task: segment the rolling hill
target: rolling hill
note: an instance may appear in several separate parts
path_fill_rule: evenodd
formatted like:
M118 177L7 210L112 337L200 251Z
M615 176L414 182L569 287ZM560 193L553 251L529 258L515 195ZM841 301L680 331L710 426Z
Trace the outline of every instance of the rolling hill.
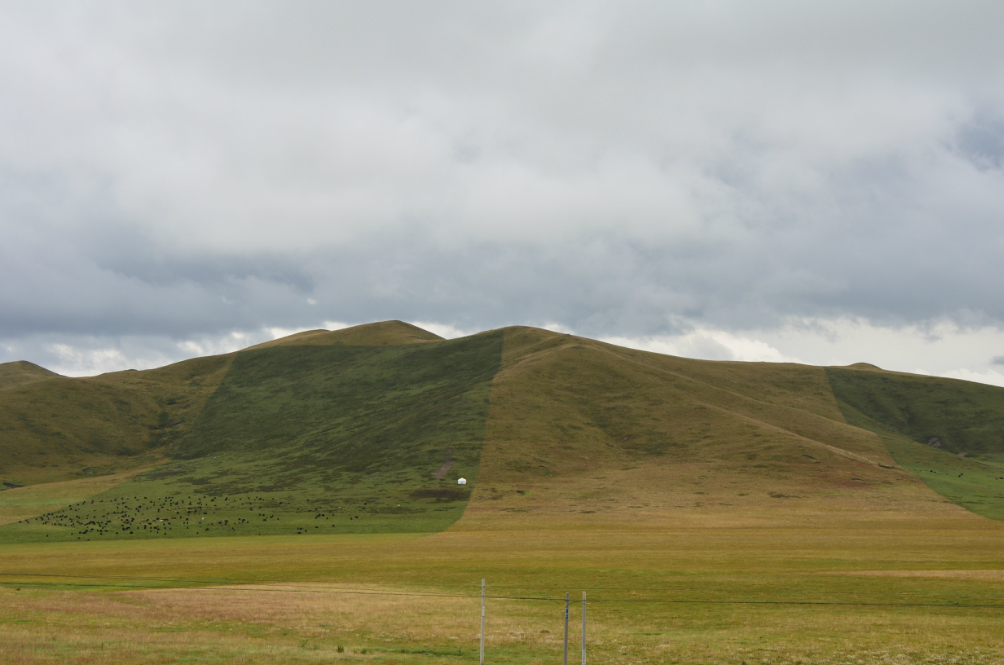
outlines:
M309 331L223 356L195 359L162 368L74 379L58 376L25 362L0 366L0 481L13 488L0 493L0 542L129 539L313 533L420 532L491 528L590 523L656 527L668 520L799 521L835 511L862 517L892 511L919 519L965 509L996 520L1004 517L1004 389L959 381L886 372L871 366L824 368L787 364L700 361L648 353L543 330L516 326L448 341L403 322L390 321L334 331Z
M17 361L9 363L0 364L0 390L17 387L26 384L59 376L52 372L34 364L26 361Z

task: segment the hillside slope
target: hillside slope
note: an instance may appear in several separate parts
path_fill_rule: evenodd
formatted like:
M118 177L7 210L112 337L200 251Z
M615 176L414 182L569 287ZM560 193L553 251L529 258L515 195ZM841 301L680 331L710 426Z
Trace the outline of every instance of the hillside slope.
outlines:
M816 511L822 503L851 510L896 510L906 503L945 504L910 473L898 467L877 434L846 423L823 368L784 364L697 361L626 349L591 340L526 328L507 330L501 370L495 379L478 487L461 527L488 528L499 519L519 517L569 524L584 520L632 523L727 512L737 519L769 519L770 513Z
M25 361L0 365L0 458L0 482L18 486L123 472L161 462L198 419L202 407L219 386L236 354L192 359L154 370L116 372L93 377L75 378L63 377ZM433 334L401 321L389 321L332 331L308 331L260 345L254 349L287 346L325 346L336 345L369 346L402 345L441 340Z
M478 486L460 528L496 528L500 523L568 525L598 523L651 527L667 521L716 520L732 523L814 521L839 512L865 521L886 512L921 521L940 514L964 517L960 507L987 517L1004 520L1004 389L981 384L885 372L869 364L852 368L824 368L790 364L697 361L626 349L587 339L528 328L507 328L501 369L495 381ZM941 449L926 444L933 435L943 437Z
M444 341L441 337L418 327L401 321L394 320L370 324L366 324L330 331L321 329L302 332L253 346L248 349L269 348L279 346L323 346L340 344L351 346L382 346L411 344L436 341Z
M0 390L16 387L29 383L57 377L60 375L32 363L25 361L16 361L14 362L0 364Z
M374 344L283 344L252 348L231 355L226 373L184 434L161 450L175 459L91 498L91 502L44 514L38 519L8 525L0 534L8 542L54 539L130 538L140 534L172 537L317 532L430 531L441 530L461 516L468 497L468 489L457 486L457 478L464 474L473 486L477 476L490 388L501 354L502 335L499 331L448 341L425 340L403 324L374 326ZM395 329L407 333L406 344L383 344ZM353 340L366 331L355 330L347 338Z
M851 367L826 369L835 396L848 422L878 435L899 465L913 472L930 488L957 504L978 514L996 519L1004 519L1004 390L970 382Z
M149 465L161 458L163 449L182 437L225 374L231 360L230 355L193 359L162 368L142 372L126 371L85 378L52 377L8 388L0 392L0 481L16 485L59 481L118 472Z
M966 510L1004 520L1004 442L997 433L1004 422L1004 390L977 384L885 372L872 366L825 368L788 364L699 361L638 351L542 329L514 327L447 341L402 322L392 321L335 331L309 331L229 355L195 360L148 372L125 372L88 379L48 378L0 391L0 471L10 477L55 480L94 458L94 475L160 465L89 493L59 483L59 496L77 498L61 511L42 485L33 489L31 505L48 506L30 519L22 501L16 522L0 529L0 541L315 533L511 529L603 524L617 528L657 528L661 524L711 520L734 524L813 524L836 512L858 521L894 513L907 519L962 518ZM0 513L19 496L17 489L0 493Z

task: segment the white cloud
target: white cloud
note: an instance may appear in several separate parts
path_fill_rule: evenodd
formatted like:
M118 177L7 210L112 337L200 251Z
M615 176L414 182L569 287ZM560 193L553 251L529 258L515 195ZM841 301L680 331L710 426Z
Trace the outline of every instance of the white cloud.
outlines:
M270 335L273 340L309 330L315 329L317 328L303 327L288 328L276 327L269 327L264 330Z
M711 360L731 360L755 362L797 362L797 360L785 356L776 348L758 339L713 329L698 329L683 335L663 336L638 338L624 337L604 337L603 341L626 347L670 355Z
M204 335L180 340L164 337L142 336L123 336L119 337L76 335L62 335L57 342L50 336L37 339L25 339L5 347L7 357L0 357L0 362L26 359L65 376L89 376L130 369L144 370L159 367L190 358L230 353L295 332L271 328L254 331L232 331L218 335Z
M58 358L57 364L49 369L65 376L80 376L97 374L128 369L128 359L120 350L112 348L86 349L80 349L64 344L54 344L49 347L49 351Z
M196 339L191 339L177 342L177 347L182 353L184 357L197 357L230 353L267 340L269 335L274 340L274 331L266 329L255 333L251 333L244 331L235 331L219 336L202 336Z
M941 375L946 377L1004 387L1004 373L993 370L982 372L975 372L964 368L963 369L948 371Z
M569 327L553 321L541 324L539 327L549 331L566 334L574 334L574 331Z
M466 336L480 332L476 330L465 330L449 324L425 322L414 322L413 325L433 333L445 339L453 339Z
M778 329L729 332L704 328L695 329L685 334L649 337L605 337L604 341L642 350L701 359L779 362L793 362L821 366L844 366L859 362L867 362L890 370L945 377L1004 386L1004 374L998 370L996 360L1004 346L1004 328L996 326L962 327L950 321L924 326L916 325L893 327L877 325L861 319L814 319L805 318L790 321Z

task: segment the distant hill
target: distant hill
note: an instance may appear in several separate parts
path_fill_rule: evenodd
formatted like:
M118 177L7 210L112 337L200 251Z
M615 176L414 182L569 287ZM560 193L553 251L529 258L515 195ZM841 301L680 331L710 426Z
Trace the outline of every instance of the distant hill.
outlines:
M196 419L207 398L215 391L233 359L230 355L189 360L156 370L119 372L86 378L51 377L0 390L0 481L21 485L65 480L99 474L108 474L152 464L163 457L165 450L182 436Z
M548 519L556 525L593 520L652 528L668 519L727 519L755 521L774 514L816 514L830 510L866 515L880 511L913 511L920 515L951 508L936 492L981 515L1004 519L1004 440L994 435L997 420L1004 416L1004 389L980 384L886 372L875 368L824 368L793 364L700 361L626 349L596 341L527 328L508 328L500 371L495 377L478 485L461 526L478 529L521 514L537 525ZM892 405L912 402L925 413L923 422L893 420ZM940 449L926 445L931 436L940 433L954 442ZM955 447L965 440L973 454L961 459ZM917 381L925 393L895 387ZM867 411L872 419L859 418L851 403ZM949 493L944 483L950 480L957 485Z
M32 363L25 361L10 362L0 364L0 390L17 387L26 384L60 376L59 375Z
M14 522L0 529L0 542L289 533L416 531L547 523L556 526L584 521L651 525L668 518L784 514L793 519L812 506L853 512L959 510L948 501L982 515L1004 519L1004 388L884 371L871 365L825 368L788 364L699 361L639 351L543 330L517 326L448 341L403 322L391 321L334 331L309 331L223 356L200 358L153 370L70 380L33 367L9 370L42 378L0 389L0 480L11 486L26 485L41 498L50 482L71 505L54 510L55 499L29 521L22 500ZM28 490L0 491L0 522L5 505ZM87 479L128 471L110 487Z
M351 346L381 346L410 344L435 341L443 341L443 338L410 324L399 321L387 321L378 323L360 325L332 331L324 330L305 331L254 346L249 349L269 348L279 346L321 346L341 344Z

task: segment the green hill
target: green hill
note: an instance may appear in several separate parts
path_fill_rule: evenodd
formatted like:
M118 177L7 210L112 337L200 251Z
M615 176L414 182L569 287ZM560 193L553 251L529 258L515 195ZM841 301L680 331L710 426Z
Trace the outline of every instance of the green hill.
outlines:
M155 370L73 379L20 369L41 378L0 390L0 473L7 484L34 486L0 492L0 509L19 519L0 528L0 542L352 532L423 532L443 530L578 524L656 525L665 519L796 520L824 509L854 515L893 510L919 515L955 509L945 498L981 515L1004 519L1003 465L1004 390L979 384L893 373L864 365L835 369L786 364L699 361L637 351L578 337L518 326L448 341L405 323L392 321L334 331L309 331L223 356L195 359ZM119 473L111 486L92 482ZM46 506L32 515L26 505Z
M224 376L232 357L222 356L194 359L159 369L142 372L127 371L86 378L52 377L5 389L0 394L0 481L20 485L67 480L149 466L162 458L164 449L180 438L197 418L202 406Z
M0 364L0 390L17 387L26 384L51 378L58 377L59 375L32 363L25 361L10 362Z
M399 321L386 321L377 323L360 325L333 331L323 330L306 331L250 347L252 349L267 348L279 346L322 346L339 344L353 346L378 346L401 345L435 341L444 341L441 337L410 324Z
M897 463L915 473L932 489L954 502L978 514L1004 520L1004 389L963 381L880 371L859 371L853 368L827 368L827 375L842 411L848 422L879 435Z
M373 326L373 336L366 337L366 328L297 336L214 360L226 373L218 378L192 422L180 422L172 411L157 421L171 435L158 437L134 428L149 451L171 459L93 498L89 502L8 525L0 534L7 541L149 536L244 535L315 532L438 531L461 516L469 492L455 483L461 474L476 481L491 381L498 367L503 333L486 333L458 340L433 342L434 336L416 334L415 327L391 322ZM144 386L159 377L157 371L131 373L135 386ZM191 403L190 395L184 392L154 405ZM78 391L106 389L104 384L74 383ZM148 423L115 423L122 428L154 427ZM82 399L63 390L61 399ZM150 419L153 405L143 413Z

